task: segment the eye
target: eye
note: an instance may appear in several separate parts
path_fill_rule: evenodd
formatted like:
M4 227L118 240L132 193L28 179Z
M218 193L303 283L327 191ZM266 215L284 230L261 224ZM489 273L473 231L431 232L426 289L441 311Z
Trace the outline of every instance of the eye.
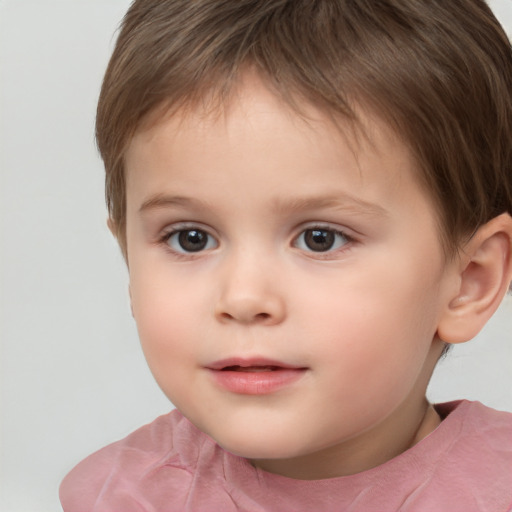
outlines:
M337 249L347 244L350 240L348 237L341 232L330 228L316 227L304 230L297 238L294 245L301 250L317 252L325 252Z
M166 242L171 248L173 250L179 253L194 253L210 249L216 248L218 244L214 238L204 230L192 228L190 229L183 229L175 231L166 236Z

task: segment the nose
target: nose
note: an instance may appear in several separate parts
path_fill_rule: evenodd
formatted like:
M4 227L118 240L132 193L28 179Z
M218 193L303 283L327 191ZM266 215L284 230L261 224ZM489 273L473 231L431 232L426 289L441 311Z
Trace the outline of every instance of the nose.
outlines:
M268 262L264 262L262 258L240 256L227 262L224 269L219 289L219 294L216 306L215 315L220 322L227 323L274 325L281 323L286 315L286 307L282 288L275 274L277 273Z

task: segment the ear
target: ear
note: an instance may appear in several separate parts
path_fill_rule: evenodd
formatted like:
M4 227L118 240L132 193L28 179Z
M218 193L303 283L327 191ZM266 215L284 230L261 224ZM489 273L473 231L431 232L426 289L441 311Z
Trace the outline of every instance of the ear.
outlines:
M448 343L459 343L468 341L477 335L499 306L509 287L512 276L511 242L512 238L512 217L506 213L493 219L478 229L471 239L461 250L457 268L458 276L458 286L456 292L443 312L438 327L437 333L440 339Z
M121 250L122 256L128 266L128 260L126 246L126 235L125 230L110 217L107 217L107 225L111 233L117 241Z
M118 241L119 243L118 232L118 228L117 226L111 217L108 217L107 222L108 229L109 229L112 234ZM132 317L134 317L132 301L131 288L129 284L128 286L129 298ZM121 248L121 249L125 262L128 263L126 254L122 247Z
M131 291L131 287L132 286L128 285L129 298L130 304L130 309L132 317L135 318L133 307L132 296Z
M115 223L111 217L108 217L107 222L108 229L109 229L113 236L117 238L117 228L115 224Z

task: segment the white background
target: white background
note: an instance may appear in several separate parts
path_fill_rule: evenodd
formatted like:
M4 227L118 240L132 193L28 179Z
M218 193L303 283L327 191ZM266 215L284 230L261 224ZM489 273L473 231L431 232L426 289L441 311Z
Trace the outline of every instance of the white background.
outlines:
M44 512L60 510L56 490L61 479L74 464L96 449L123 436L172 407L154 383L140 351L127 297L127 277L121 256L105 225L106 213L103 203L103 168L95 149L93 135L95 105L102 76L114 41L114 31L129 4L128 0L0 0L0 322L1 350L0 511L5 512ZM437 369L428 395L435 401L463 398L478 399L494 407L512 411L512 299L508 299L478 339L457 348ZM512 0L495 0L490 3L508 31L512 34Z

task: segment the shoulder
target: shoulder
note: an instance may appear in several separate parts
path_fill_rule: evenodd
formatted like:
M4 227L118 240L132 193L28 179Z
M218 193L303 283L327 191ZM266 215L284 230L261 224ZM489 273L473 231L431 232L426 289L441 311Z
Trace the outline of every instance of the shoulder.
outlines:
M510 491L512 500L512 488L510 488L510 482L512 478L512 413L496 410L477 402L463 402L461 407L463 412L459 442L459 449L465 451L467 460L471 455L475 465L482 473L487 464L490 474L495 473L494 478L507 481L507 487Z
M141 486L155 485L161 473L165 472L167 480L171 472L173 485L178 488L187 485L187 481L194 472L194 465L198 458L198 454L205 446L213 449L214 443L208 437L200 432L176 410L173 411L138 429L125 438L103 448L86 458L70 471L61 484L59 493L64 512L80 512L84 511L118 509L127 512L140 509L136 505Z
M509 484L512 480L512 413L500 411L487 407L478 402L462 401L436 406L441 415L448 414L442 425L441 433L445 435L445 442L443 446L443 455L435 466L434 473L438 478L434 478L443 488L451 490L449 499L454 501L453 510L457 510L455 503L465 503L465 510L493 511L507 510L512 502L512 488Z
M495 449L500 452L504 451L502 448L512 446L512 438L511 434L512 426L512 413L498 410L488 407L479 402L463 400L463 401L452 402L435 406L437 410L442 416L447 416L454 421L445 422L455 429L460 429L460 438L469 441L487 439L490 443L486 446L481 446L481 448ZM508 450L504 450L509 457L512 453Z

